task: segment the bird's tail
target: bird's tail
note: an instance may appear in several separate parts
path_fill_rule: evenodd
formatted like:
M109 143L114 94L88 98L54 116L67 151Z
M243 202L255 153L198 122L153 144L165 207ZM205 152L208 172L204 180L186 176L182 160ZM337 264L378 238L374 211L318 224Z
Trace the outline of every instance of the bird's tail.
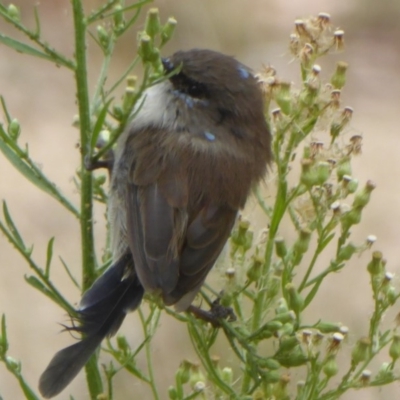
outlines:
M84 337L81 341L59 351L54 356L40 378L39 383L40 393L46 398L50 398L61 392L75 377L84 366L105 337L116 333L128 312L134 310L140 305L144 291L134 271L133 259L130 253L122 257L97 279L89 290L83 295L78 313L78 325L68 329L83 333Z

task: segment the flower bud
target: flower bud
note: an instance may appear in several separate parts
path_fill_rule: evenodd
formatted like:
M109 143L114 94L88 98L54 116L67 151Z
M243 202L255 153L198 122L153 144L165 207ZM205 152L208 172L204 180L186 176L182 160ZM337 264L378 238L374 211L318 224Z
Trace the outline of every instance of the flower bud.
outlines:
M20 11L18 7L13 4L9 4L7 8L7 15L11 18L16 22L20 22Z
M116 340L118 349L122 351L122 352L126 354L129 353L130 349L129 343L128 342L125 336L121 335L118 335Z
M345 246L341 248L340 247L339 253L337 257L338 262L346 261L350 259L356 251L357 250L356 246L352 243L350 242Z
M176 19L172 18L170 18L166 21L168 22L162 27L161 34L161 45L163 45L171 39L175 29L177 23Z
M224 369L223 367L221 374L221 378L224 382L230 386L233 382L233 371L231 368L227 367L225 367Z
M334 33L334 44L337 51L343 50L344 46L344 31L342 30L336 30Z
M134 87L129 86L125 88L125 92L123 97L122 108L124 113L126 113L130 112L134 104L137 92L136 91Z
M372 260L368 263L367 268L368 272L372 275L379 275L381 274L383 270L383 266L382 262L383 256L382 252L378 251L374 251L372 254Z
M287 291L289 300L288 299L288 304L290 308L290 309L294 311L297 317L299 317L300 313L302 310L304 306L304 300L303 298L292 283L288 283L285 287L286 291Z
M289 308L285 299L284 298L280 298L278 301L278 304L276 309L275 310L276 315L289 312Z
M262 270L262 267L264 263L264 259L258 256L253 256L252 258L252 262L246 274L250 282L256 282L260 279Z
M286 256L287 252L287 248L284 240L283 237L276 237L274 243L275 241L275 250L278 257L282 259L283 258Z
M357 208L353 208L349 211L343 214L341 218L342 228L345 232L347 230L352 226L358 224L361 220L362 213L362 209L363 208L359 207Z
M338 332L335 332L330 339L328 346L328 353L332 353L333 354L337 352L339 350L340 346L344 339L344 335Z
M125 26L124 14L122 5L121 4L117 4L114 8L113 19L114 31L117 33L121 32Z
M96 29L99 42L101 46L104 51L108 50L108 49L110 42L110 38L109 34L106 30L102 25L98 25Z
M392 342L389 349L389 354L393 361L393 364L400 356L400 335L398 334L394 334L392 340Z
M370 383L372 372L369 370L363 370L361 374L359 379L361 384L364 386L368 386Z
M179 399L177 391L175 387L171 386L168 389L168 395L170 400L177 400Z
M317 164L316 168L317 184L322 185L329 179L331 171L330 166L328 162L322 162L322 161Z
M344 157L338 162L336 170L337 176L339 181L341 181L345 175L351 176L352 170L351 168L350 157L346 156L347 157Z
M269 370L271 371L267 371L262 377L262 381L266 384L272 384L278 382L280 378L280 374L278 371L274 370Z
M323 333L330 333L339 331L341 325L338 323L333 323L325 321L319 321L314 327Z
M309 246L312 233L309 229L304 228L300 230L298 238L294 244L293 248L294 252L301 255L307 252Z
M314 161L308 158L306 158L301 160L301 167L302 169L300 179L301 183L302 183L308 188L310 188L316 184L317 184L318 178L316 171L313 167Z
M366 360L368 356L371 343L370 339L368 337L364 337L364 338L359 339L355 345L352 351L352 366L355 366L361 362L365 361Z
M157 8L152 8L148 11L145 23L145 31L150 38L154 40L155 36L159 33L161 29L161 25L159 16L159 12Z
M332 85L335 89L342 89L344 86L346 82L346 73L348 66L349 65L345 62L341 61L337 63L335 72L332 76L330 81Z
M274 359L270 357L266 358L263 358L259 360L259 365L263 368L265 368L271 370L276 370L280 368L280 363Z
M323 367L323 371L328 378L330 378L336 375L337 374L339 369L338 366L335 355L330 354L332 355L329 355Z
M158 51L154 47L152 43L151 37L145 32L141 32L139 36L139 46L138 53L142 59L143 63L154 63L159 59L159 55Z
M353 207L365 207L368 203L370 199L371 193L375 188L376 187L375 183L369 180L368 180L364 188L356 194L353 203Z
M8 133L12 140L17 141L18 138L20 134L21 130L20 124L18 120L16 119L12 119L8 126Z

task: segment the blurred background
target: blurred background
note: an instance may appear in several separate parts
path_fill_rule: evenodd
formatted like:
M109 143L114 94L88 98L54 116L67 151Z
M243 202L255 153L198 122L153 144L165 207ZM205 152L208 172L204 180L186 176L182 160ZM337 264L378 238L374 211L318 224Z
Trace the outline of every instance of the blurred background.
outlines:
M178 21L176 34L163 53L167 55L178 49L197 47L211 48L233 55L257 71L264 64L272 64L284 80L299 81L297 67L288 51L288 39L294 19L326 12L331 14L333 25L345 30L346 48L344 53L330 56L322 66L322 76L329 77L337 60L349 61L348 82L343 94L344 104L355 108L350 133L363 135L363 155L354 161L354 175L362 183L370 178L378 184L360 225L355 230L355 240L362 242L367 235L374 234L379 238L375 248L383 251L390 271L399 274L400 202L400 132L399 128L400 104L400 2L391 0L297 0L157 0L150 5L159 7L163 21L173 15ZM70 73L43 61L23 56L0 45L0 92L5 98L12 116L18 118L22 125L21 143L29 143L30 156L78 207L80 199L72 181L79 162L78 132L71 124L76 113L74 82ZM60 334L61 323L69 321L61 310L24 282L24 276L30 275L29 267L0 234L0 313L6 313L10 345L9 354L22 362L23 373L31 386L36 387L38 379L54 352L71 343L69 334ZM48 239L55 237L53 268L54 281L61 287L64 295L75 305L79 300L79 292L68 280L58 257L62 257L79 278L80 264L79 227L77 221L52 199L28 183L0 154L0 198L7 201L9 209L27 244L34 244L34 257L39 264L44 263ZM308 322L316 322L321 316L332 321L339 321L350 327L347 347L367 333L369 317L372 309L366 265L369 255L357 258L341 273L331 277L325 284L318 299L307 314ZM70 2L66 0L15 0L15 4L20 7L23 21L30 27L34 26L33 6L37 5L42 20L42 36L61 52L73 55L73 34ZM174 373L183 358L195 359L188 341L185 326L164 315L153 346L157 378L163 393L174 380ZM136 29L142 28L143 19L120 43L110 76L115 77L131 62L136 50ZM151 399L147 387L122 372L116 379L116 399ZM397 383L388 388L349 392L342 399L399 399L400 387ZM15 380L0 363L0 400L16 400L23 398ZM143 334L133 313L126 319L123 330L134 348L140 343ZM67 399L72 392L76 400L87 399L83 372L57 399ZM105 244L104 209L99 206L96 210L96 242L100 251ZM101 55L91 40L89 64L93 88L100 65ZM22 38L19 33L0 20L0 31ZM236 359L229 350L221 350L225 367ZM84 0L88 12L102 1ZM386 316L385 325L393 327L394 314ZM376 371L387 357L382 357L374 366ZM254 217L254 203L247 212ZM138 358L138 366L145 366L143 359ZM213 278L218 280L221 272L216 271Z

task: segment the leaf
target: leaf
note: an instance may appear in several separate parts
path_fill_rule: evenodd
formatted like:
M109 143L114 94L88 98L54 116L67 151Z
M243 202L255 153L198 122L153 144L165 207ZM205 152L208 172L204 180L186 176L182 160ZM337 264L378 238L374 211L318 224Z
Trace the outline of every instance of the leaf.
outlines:
M55 302L55 303L60 304L60 303L54 293L49 290L39 279L34 276L26 276L24 277L27 283L48 297Z
M15 225L8 210L7 204L4 200L3 203L3 212L5 220L6 223L9 230L9 232L20 249L26 250L26 247L21 236L18 231L18 230Z
M46 255L46 262L45 273L46 277L49 277L51 260L52 260L53 251L53 247L55 238L53 236L49 241L48 243Z
M12 48L18 52L36 57L46 59L46 60L59 63L59 60L55 60L54 58L43 52L39 51L39 50L24 43L16 40L6 35L0 33L0 43L2 43L8 47Z

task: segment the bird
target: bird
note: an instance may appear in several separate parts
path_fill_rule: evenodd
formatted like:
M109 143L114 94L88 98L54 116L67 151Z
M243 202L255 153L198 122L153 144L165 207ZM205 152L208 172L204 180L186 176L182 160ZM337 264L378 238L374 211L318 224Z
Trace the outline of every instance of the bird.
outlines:
M134 110L135 118L118 139L115 150L108 204L108 214L111 238L112 264L94 283L82 297L77 314L78 324L70 328L83 334L81 340L56 353L39 379L39 389L44 398L50 398L61 392L75 377L100 345L103 339L116 333L128 312L135 310L140 304L145 292L159 296L166 306L174 306L178 312L188 310L227 241L237 218L252 190L265 176L272 160L271 133L264 112L264 100L260 85L251 69L230 56L209 49L192 49L177 52L162 61L166 78L144 90L139 110Z

